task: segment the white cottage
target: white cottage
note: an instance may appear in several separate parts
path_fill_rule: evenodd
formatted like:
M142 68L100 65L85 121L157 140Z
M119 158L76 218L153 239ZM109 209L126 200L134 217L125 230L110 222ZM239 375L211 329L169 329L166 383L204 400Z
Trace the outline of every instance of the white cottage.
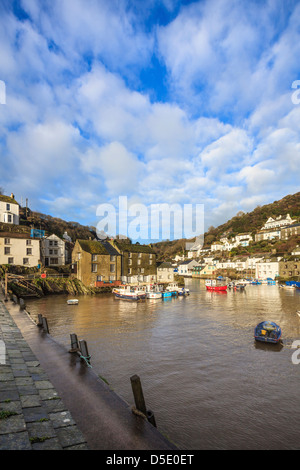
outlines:
M12 192L11 196L0 195L0 222L4 223L11 224L19 225L19 205L15 199L15 197L13 193Z
M41 261L44 266L61 266L65 265L65 241L60 238L54 234L41 240Z

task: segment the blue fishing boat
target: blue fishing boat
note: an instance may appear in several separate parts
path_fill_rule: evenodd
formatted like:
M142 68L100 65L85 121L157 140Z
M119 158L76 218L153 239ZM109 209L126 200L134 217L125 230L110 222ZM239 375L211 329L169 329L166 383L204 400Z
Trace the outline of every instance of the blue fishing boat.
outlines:
M162 294L162 298L172 297L173 294L172 291L163 291Z
M260 323L255 327L254 334L255 340L258 341L277 344L280 340L282 333L281 329L276 323L269 321L265 321Z

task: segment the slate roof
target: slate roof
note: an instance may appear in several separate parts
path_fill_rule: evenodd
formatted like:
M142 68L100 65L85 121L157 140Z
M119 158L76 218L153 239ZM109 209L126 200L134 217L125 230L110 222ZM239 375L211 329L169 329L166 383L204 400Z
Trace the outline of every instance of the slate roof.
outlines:
M106 255L110 254L108 252L101 242L93 240L77 240L83 251L87 252L91 254L101 254Z
M131 244L122 242L115 240L114 243L119 250L125 252L139 253L143 253L156 254L154 250L148 245Z

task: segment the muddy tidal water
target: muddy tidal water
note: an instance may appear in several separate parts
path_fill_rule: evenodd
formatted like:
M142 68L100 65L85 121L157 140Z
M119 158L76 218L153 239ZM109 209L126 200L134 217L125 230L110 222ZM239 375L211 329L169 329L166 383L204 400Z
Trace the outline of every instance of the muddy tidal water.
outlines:
M298 351L292 348L294 341L300 340L300 319L296 312L300 307L300 290L290 290L268 285L247 286L244 292L211 293L206 291L204 284L198 280L190 280L185 283L190 289L190 297L161 300L148 300L138 303L115 299L113 295L79 296L79 305L67 305L66 300L72 296L51 296L36 300L27 301L27 308L35 320L39 312L47 318L51 336L58 342L70 349L70 333L76 333L79 339L87 340L93 370L108 382L115 392L131 405L134 403L130 379L136 373L141 379L147 408L154 412L158 429L181 449L195 450L208 449L300 449L300 364L294 364L292 358ZM263 320L272 320L280 325L283 333L281 346L256 343L253 336L254 327Z

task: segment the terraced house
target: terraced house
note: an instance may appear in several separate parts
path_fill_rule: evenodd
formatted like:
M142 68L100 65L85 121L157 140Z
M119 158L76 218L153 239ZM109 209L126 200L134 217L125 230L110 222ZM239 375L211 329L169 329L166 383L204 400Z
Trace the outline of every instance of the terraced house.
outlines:
M100 287L107 282L114 283L120 280L121 274L121 255L112 246L103 242L92 240L77 240L74 246L72 254L72 262L74 274L83 284L89 287Z
M29 267L33 267L37 266L40 262L40 243L38 239L31 238L29 234L24 233L6 232L0 232L0 264L6 264L22 266Z
M282 259L279 263L279 273L280 277L286 279L286 280L291 279L298 281L300 281L300 256L290 256L290 257Z
M109 242L111 246L115 248L121 256L122 265L121 266L121 278L122 282L132 283L143 282L155 282L157 279L156 254L152 248L148 245L132 244L127 241L111 240Z

